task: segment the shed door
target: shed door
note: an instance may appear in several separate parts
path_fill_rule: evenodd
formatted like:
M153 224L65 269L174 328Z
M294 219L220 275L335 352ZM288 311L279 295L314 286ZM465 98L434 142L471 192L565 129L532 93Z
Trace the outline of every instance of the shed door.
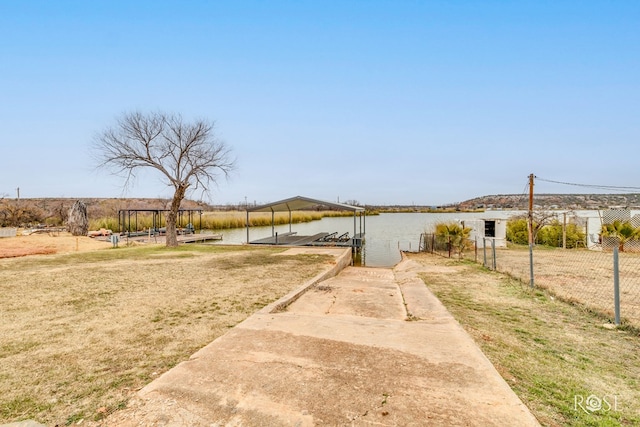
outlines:
M485 234L484 232L485 237L495 237L496 227L496 222L492 220L485 220Z

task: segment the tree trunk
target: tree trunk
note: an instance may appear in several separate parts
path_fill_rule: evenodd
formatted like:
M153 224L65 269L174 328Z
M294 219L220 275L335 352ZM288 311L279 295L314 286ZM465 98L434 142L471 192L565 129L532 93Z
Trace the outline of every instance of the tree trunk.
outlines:
M73 205L69 212L68 219L68 228L72 235L77 236L86 236L88 232L88 221L87 208L85 204L80 201L76 201Z
M166 247L178 247L177 232L177 225L178 214L181 203L184 198L186 191L186 187L179 186L176 190L173 197L171 204L170 210L167 216L166 223Z

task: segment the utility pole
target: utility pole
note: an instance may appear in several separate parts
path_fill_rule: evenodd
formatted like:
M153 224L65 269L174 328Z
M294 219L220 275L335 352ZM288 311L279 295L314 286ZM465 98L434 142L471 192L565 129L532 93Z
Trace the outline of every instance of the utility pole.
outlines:
M533 258L533 247L534 243L533 238L533 205L534 183L535 174L529 174L529 199L528 222L528 233L529 249L530 271L530 285L532 289L534 286L534 281Z

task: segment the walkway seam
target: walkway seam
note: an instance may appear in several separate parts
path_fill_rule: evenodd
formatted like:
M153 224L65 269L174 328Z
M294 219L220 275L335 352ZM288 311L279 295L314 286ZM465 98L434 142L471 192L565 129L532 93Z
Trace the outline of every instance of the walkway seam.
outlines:
M336 257L336 262L332 267L318 274L289 293L276 301L262 308L258 313L265 314L271 314L284 311L289 305L295 301L312 287L321 282L337 275L345 268L352 264L352 251L350 248L346 248L340 256Z

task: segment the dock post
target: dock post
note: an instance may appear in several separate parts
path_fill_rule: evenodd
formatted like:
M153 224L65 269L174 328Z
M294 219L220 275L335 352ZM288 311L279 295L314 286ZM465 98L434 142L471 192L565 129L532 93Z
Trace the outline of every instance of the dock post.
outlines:
M246 214L246 228L247 240L247 244L249 244L249 212L247 209Z
M353 235L355 239L356 233L356 222L357 224L356 217L356 213L354 210L353 219ZM354 242L355 244L355 241Z

